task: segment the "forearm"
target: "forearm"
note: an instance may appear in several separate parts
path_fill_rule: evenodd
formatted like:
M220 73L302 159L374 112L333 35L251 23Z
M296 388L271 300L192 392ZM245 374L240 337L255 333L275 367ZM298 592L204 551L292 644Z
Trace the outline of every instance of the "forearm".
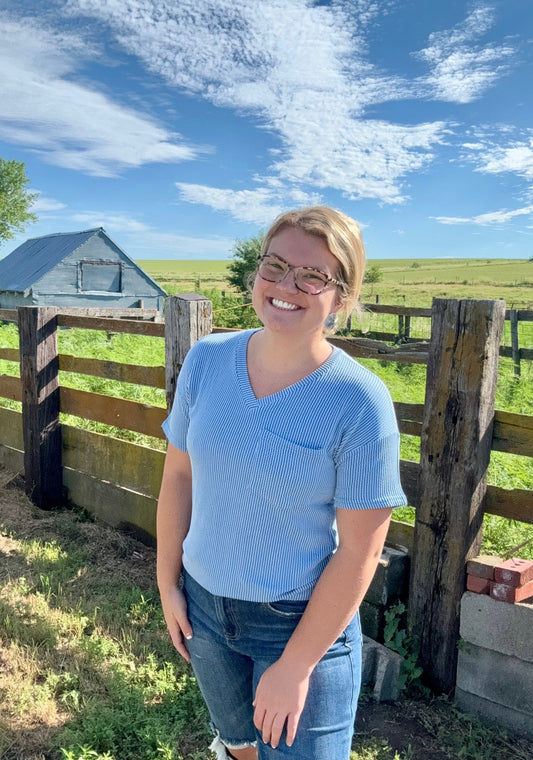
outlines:
M389 524L391 510L384 509L378 517L374 529L361 540L354 542L348 540L342 541L323 572L310 598L306 611L286 647L282 659L291 667L304 674L310 674L318 662L346 627L359 608L373 577L381 555Z
M156 525L157 531L157 580L160 591L175 588L182 566L182 546L190 526L191 508L191 485L190 468L186 466L188 461L185 454L177 455L175 449L167 455L161 488L158 501ZM176 462L182 466L176 468Z
M183 520L175 500L160 497L157 510L157 581L160 589L175 585L181 571L182 563L182 546L188 527Z

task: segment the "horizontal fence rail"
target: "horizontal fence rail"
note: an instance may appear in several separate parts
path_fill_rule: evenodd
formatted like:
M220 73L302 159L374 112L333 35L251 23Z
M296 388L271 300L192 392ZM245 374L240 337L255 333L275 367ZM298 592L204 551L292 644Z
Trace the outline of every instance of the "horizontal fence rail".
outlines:
M65 496L115 527L131 529L149 542L155 534L156 503L165 454L156 448L164 438L161 426L172 400L177 376L188 349L203 334L229 331L211 326L210 302L201 297L190 294L169 298L164 323L148 313L138 320L128 309L120 312L40 309L0 310L0 321L19 324L21 348L0 348L0 361L19 363L21 378L0 373L0 397L22 404L22 411L0 407L0 463L26 476L26 490L38 504L45 506L50 495L56 498L50 473L57 473ZM493 308L503 326L503 302L438 301L432 309L368 304L366 310L398 318L398 334L385 333L395 345L362 336L338 336L330 340L353 357L428 365L428 374L437 379L441 390L432 389L434 409L425 404L395 402L400 433L421 439L421 461L400 461L401 481L409 502L416 510L416 527L393 521L388 541L408 547L412 553L417 591L410 599L410 618L423 643L424 665L439 688L448 691L457 639L456 618L457 595L464 587L464 561L480 540L475 531L483 512L533 524L533 493L526 489L506 489L490 485L468 491L468 484L477 481L491 450L533 458L533 416L497 410L475 384L486 382L480 368L487 361L494 380L494 361L490 355L512 356L516 368L521 359L533 358L533 350L517 347L518 323L533 321L533 311L509 310L504 315L510 321L513 346L501 348L498 331L488 334L486 346L480 336L469 333L470 317L481 329L490 328L492 318L482 316ZM75 328L165 338L165 366L141 366L97 358L83 358L57 352L57 330ZM59 372L143 386L167 392L160 406L70 387L60 381ZM439 349L444 362L459 344L463 347L451 366L460 379L451 384L475 393L480 411L479 421L453 423L453 414L459 421L471 414L469 405L460 413L461 395L448 398L448 369L440 374L435 364ZM64 414L151 437L153 448L59 422ZM435 497L431 496L432 477L428 477L428 462L435 468L432 449L440 435L446 446L458 446L457 461L446 474L437 465L440 480ZM431 340L411 337L411 320L432 320ZM439 322L456 313L449 328L461 330L448 347ZM484 434L461 440L460 426L471 436L468 425L481 421ZM438 643L432 642L426 618L444 632ZM439 415L450 416L444 439L439 431ZM468 529L458 528L466 509L473 510ZM441 577L443 568L454 577L453 591ZM441 535L443 555L435 557L435 535ZM456 478L462 467L472 468L476 475ZM432 513L432 499L438 498L442 512ZM30 413L27 385L37 382L32 392ZM471 363L464 378L460 365ZM425 525L430 526L429 539L424 538ZM429 618L426 604L433 604Z

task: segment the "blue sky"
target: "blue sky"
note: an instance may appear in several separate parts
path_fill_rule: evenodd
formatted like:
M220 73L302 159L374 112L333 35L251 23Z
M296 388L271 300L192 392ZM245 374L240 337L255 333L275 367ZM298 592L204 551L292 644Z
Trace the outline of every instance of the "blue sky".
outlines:
M530 258L533 254L533 3L529 0L435 0L103 0L4 0L0 1L0 156L25 162L32 189L40 194L35 209L40 220L0 249L4 256L28 237L101 227L134 258L228 258L235 239L253 236L283 210L313 203L329 204L355 217L362 227L369 258L474 257Z

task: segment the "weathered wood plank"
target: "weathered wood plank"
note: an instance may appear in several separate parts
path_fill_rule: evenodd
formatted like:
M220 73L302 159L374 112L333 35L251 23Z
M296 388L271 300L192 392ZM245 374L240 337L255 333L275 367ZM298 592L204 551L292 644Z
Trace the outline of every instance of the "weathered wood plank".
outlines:
M11 348L0 348L0 360L3 360L15 362L19 363L19 349Z
M518 352L520 360L533 360L533 349L519 348ZM500 356L507 358L513 358L513 349L510 347L502 346L500 349Z
M492 450L518 455L533 457L533 416L513 413L495 409L492 445ZM424 410L424 404L409 404L395 401L394 405L400 432L411 435L420 436Z
M83 358L59 354L59 370L88 375L107 379L165 389L165 366L139 366L91 358Z
M375 313L398 315L402 315L414 317L426 317L431 318L433 309L425 307L411 307L403 305L390 305L370 303L363 303L362 307L364 311L369 311Z
M386 361L391 361L420 364L426 364L428 355L428 342L413 343L397 346L389 346L379 341L365 338L346 338L334 337L328 339L331 343L343 349L348 355L358 358L371 358Z
M517 317L519 321L533 321L533 310L521 310L517 310ZM510 320L511 316L511 309L506 310L505 320Z
M151 406L132 401L79 390L62 386L60 390L61 412L84 418L158 438L165 438L161 425L166 416L166 410L160 407Z
M117 319L93 317L77 316L66 314L58 314L58 325L64 327L100 330L111 332L118 332L132 334L160 337L164 337L164 324L160 323L127 319Z
M499 487L488 485L483 504L486 512L509 519L523 522L533 524L533 493L531 490L515 489L504 489Z
M401 546L406 548L410 554L412 553L414 537L414 525L397 520L393 518L390 524L386 540L386 544L390 546Z
M432 330L427 371L426 400L422 434L419 483L420 501L417 505L409 599L410 624L420 643L421 662L433 687L450 694L455 685L460 600L465 588L466 560L479 551L487 470L490 457L499 348L503 326L505 305L503 301L484 301L435 299L432 316Z
M0 309L0 321L2 321L18 323L18 313L16 309Z
M165 453L105 435L63 425L63 458L64 466L84 473L94 477L154 498L158 497L162 475Z
M171 409L174 397L178 375L186 355L194 343L202 337L211 333L212 329L212 303L204 297L191 293L169 297L165 304L165 352L167 409Z
M97 307L58 307L58 313L65 315L87 317L93 318L94 317L102 317L116 319L123 319L127 318L139 320L140 319L155 321L161 321L161 316L157 309L148 309L132 307L133 308L112 308L99 306Z
M2 465L14 473L24 473L24 452L4 445L0 443L0 464Z
M147 496L104 482L80 472L64 467L63 474L63 483L69 501L83 508L103 522L116 528L130 532L146 543L153 545L155 538L155 532L157 501Z
M6 375L0 375L0 397L6 398L15 401L22 402L22 386L21 379L17 377Z
M23 429L23 422L22 413L11 409L0 407L0 426L1 436L0 443L15 449L22 451L24 450Z
M533 416L529 415L517 414L496 409L495 414L492 444L492 449L503 452L525 456L533 457Z
M61 473L61 429L59 421L59 383L58 376L59 366L57 348L57 317L55 307L19 307L20 367L22 390L22 407L25 457L24 462L26 493L36 506L43 509L57 508L62 501Z
M400 475L402 487L407 498L409 505L414 507L418 507L420 499L419 492L419 483L420 467L419 463L406 460L400 460Z
M395 402L394 405L400 433L417 436L421 435L424 406L423 404L412 404L400 402Z

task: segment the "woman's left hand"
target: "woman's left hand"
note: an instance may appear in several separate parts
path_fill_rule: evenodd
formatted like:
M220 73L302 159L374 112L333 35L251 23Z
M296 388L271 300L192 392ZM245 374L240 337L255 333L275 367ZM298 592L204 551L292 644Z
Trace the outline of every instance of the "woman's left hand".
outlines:
M309 686L309 675L304 675L286 663L278 660L263 673L257 687L253 704L255 708L254 715L254 723L257 729L262 732L263 741L270 744L274 749L278 746L283 729L286 723L286 742L289 747L293 744L301 714L304 707Z

